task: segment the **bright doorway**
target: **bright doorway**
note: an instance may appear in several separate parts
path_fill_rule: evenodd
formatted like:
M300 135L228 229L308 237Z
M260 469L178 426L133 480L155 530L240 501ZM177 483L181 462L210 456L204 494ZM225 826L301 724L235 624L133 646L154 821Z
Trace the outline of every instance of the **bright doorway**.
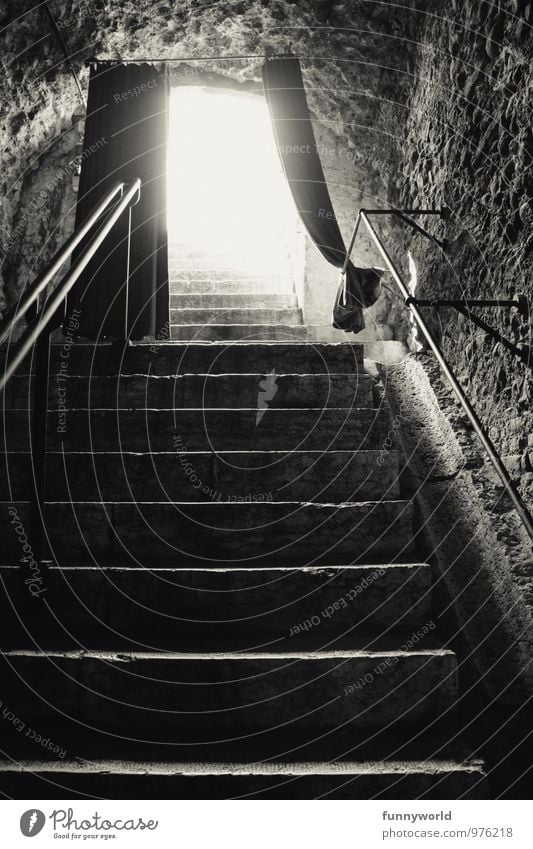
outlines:
M181 86L172 89L168 168L168 219L170 272L175 274L181 269L201 265L208 272L210 267L232 274L270 275L277 289L294 289L303 273L303 251L304 235L275 147L267 105L263 97L214 88Z

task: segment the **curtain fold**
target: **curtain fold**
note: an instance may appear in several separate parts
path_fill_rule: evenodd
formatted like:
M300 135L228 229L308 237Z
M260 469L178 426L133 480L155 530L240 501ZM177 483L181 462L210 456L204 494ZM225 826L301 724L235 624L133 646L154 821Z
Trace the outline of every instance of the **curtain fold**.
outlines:
M142 182L140 202L131 209L131 239L129 284L126 290L128 234L128 213L123 215L76 283L68 298L67 313L79 308L79 335L90 338L123 338L125 333L126 291L128 300L128 332L131 339L140 339L147 335L167 339L169 327L169 299L166 212L166 168L170 79L166 66L161 69L149 63L129 64L97 62L91 68L76 217L76 226L84 219L93 207L117 180L131 181L140 176Z
M324 258L335 267L341 268L345 262L346 248L337 221L322 167L309 112L299 60L295 57L268 58L262 68L263 87L270 114L278 151L284 172L301 219L310 237ZM350 292L350 301L352 313L350 330L357 332L365 327L362 309L374 303L376 299L375 285L370 283L363 272L350 262L346 275L346 290Z

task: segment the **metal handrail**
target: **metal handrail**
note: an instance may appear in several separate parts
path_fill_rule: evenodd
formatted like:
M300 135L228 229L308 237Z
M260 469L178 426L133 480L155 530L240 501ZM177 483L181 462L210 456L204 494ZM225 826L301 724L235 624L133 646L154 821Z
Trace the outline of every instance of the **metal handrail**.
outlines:
M485 450L506 491L519 515L531 539L533 540L533 518L522 501L521 497L489 436L486 432L477 414L467 398L450 365L447 361L418 307L418 299L412 296L378 234L368 218L369 214L398 214L399 210L369 210L361 209L358 213L345 263L344 271L348 266L361 220L364 224L399 289L405 304L411 312L449 383ZM424 210L413 210L409 213L440 214L436 211ZM436 241L433 237L423 231L425 235ZM405 213L399 216L406 220ZM421 230L416 224L414 229ZM407 219L409 224L415 224Z
M35 280L28 289L23 292L21 299L9 312L0 325L0 345L4 342L17 323L37 300L46 287L56 275L62 266L85 236L90 232L96 222L106 210L117 195L123 195L125 183L116 183L113 187L91 211L87 217L61 247L45 269Z
M117 182L93 209L82 223L59 250L46 268L23 294L18 305L0 325L0 345L10 335L16 324L35 304L38 310L17 342L13 345L14 353L5 364L0 380L0 391L4 390L18 367L35 345L35 371L31 435L31 454L34 485L31 501L30 536L36 561L42 560L46 533L43 513L46 491L46 453L48 392L50 369L51 334L58 311L81 274L124 212L129 211L126 277L125 340L128 336L127 295L129 272L129 248L131 233L131 209L139 200L142 181L138 178L131 183ZM64 263L72 254L75 249L101 221L100 225L87 245L83 247L66 274L56 288L47 298L43 307L39 311L39 299ZM119 200L113 203L119 194Z
M23 294L17 307L0 325L0 345L6 340L16 324L26 313L31 306L38 301L40 295L75 249L96 224L109 207L117 194L121 193L121 198L110 215L90 242L81 253L46 303L44 309L28 325L26 330L14 346L15 352L0 379L0 392L4 389L13 374L66 297L81 274L124 211L136 203L140 194L141 181L138 177L133 183L117 183L95 207L80 226L65 243L45 270Z

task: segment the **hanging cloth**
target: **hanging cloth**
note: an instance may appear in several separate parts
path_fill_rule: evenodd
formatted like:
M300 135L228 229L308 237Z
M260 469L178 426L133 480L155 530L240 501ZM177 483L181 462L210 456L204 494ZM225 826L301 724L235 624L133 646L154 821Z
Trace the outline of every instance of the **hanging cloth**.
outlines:
M142 182L140 200L131 210L130 281L126 281L128 241L128 212L124 213L76 283L68 298L67 317L75 308L79 310L79 335L93 339L111 337L124 339L126 300L127 296L128 332L131 339L141 339L146 335L167 338L169 326L169 299L166 212L166 168L170 79L167 68L149 64L96 62L91 68L76 218L76 227L116 181L131 181L140 176Z
M307 102L299 60L295 57L268 58L262 68L263 87L270 114L275 139L282 166L300 217L311 239L324 258L335 267L342 268L346 257L346 249L334 211L316 143ZM377 299L374 275L370 278L350 262L347 267L344 287L349 294L351 316L349 327L343 328L356 333L365 327L362 309L369 306Z

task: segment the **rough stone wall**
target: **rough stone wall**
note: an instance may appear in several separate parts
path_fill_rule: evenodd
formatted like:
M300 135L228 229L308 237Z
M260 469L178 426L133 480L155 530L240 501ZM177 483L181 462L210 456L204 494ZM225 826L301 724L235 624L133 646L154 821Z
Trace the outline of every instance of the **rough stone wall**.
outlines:
M394 439L410 461L402 474L404 493L415 500L415 528L419 549L434 568L433 598L441 612L440 626L460 658L460 675L465 691L478 686L501 704L521 704L533 691L533 673L530 660L533 647L533 576L531 566L531 542L517 513L511 509L503 488L465 415L458 408L452 392L443 379L438 365L431 355L422 353L408 357L403 363L380 368L385 394L394 415Z
M217 0L207 3L184 0L170 3L147 0L50 0L49 4L85 93L88 75L85 63L89 58L131 58L249 54L286 51L289 45L302 60L310 105L318 123L334 136L340 162L346 162L346 153L353 151L351 183L358 186L361 194L374 192L376 176L386 187L391 154L406 116L405 103L412 80L417 28L422 17L416 13L414 0L399 4L366 0L292 0ZM49 179L46 173L56 160L59 169L78 141L67 137L75 131L80 104L79 94L41 3L38 7L27 0L0 0L1 102L0 133L4 142L0 150L0 251L4 298L13 303L41 249L39 242L49 223L69 209L68 185L48 192L40 219L33 205L34 190ZM228 79L228 84L259 85L262 59L229 62L211 61L201 65L205 80L211 75ZM18 224L28 221L30 240L23 250L14 249ZM52 253L60 237L73 225L70 217L48 242L47 251ZM353 209L345 211L351 219Z
M7 299L13 303L18 293L25 285L30 284L40 270L53 256L58 248L73 230L77 194L74 186L77 175L77 157L80 149L79 136L75 125L71 131L60 136L30 169L25 176L20 191L18 204L13 216L13 228L7 241L3 268L7 283L6 290Z
M417 85L412 94L407 136L394 195L397 204L448 206L452 218L444 225L427 220L429 229L447 238L447 259L419 238L405 238L401 253L411 248L419 271L418 294L423 297L507 297L522 291L533 300L532 253L533 194L531 100L533 77L533 4L524 0L496 3L473 0L449 0L435 5L435 17L429 20L422 40L417 69ZM433 315L432 325L447 355L529 504L533 509L533 423L531 370L466 319L447 309ZM531 321L515 312L482 311L511 343L531 343Z

